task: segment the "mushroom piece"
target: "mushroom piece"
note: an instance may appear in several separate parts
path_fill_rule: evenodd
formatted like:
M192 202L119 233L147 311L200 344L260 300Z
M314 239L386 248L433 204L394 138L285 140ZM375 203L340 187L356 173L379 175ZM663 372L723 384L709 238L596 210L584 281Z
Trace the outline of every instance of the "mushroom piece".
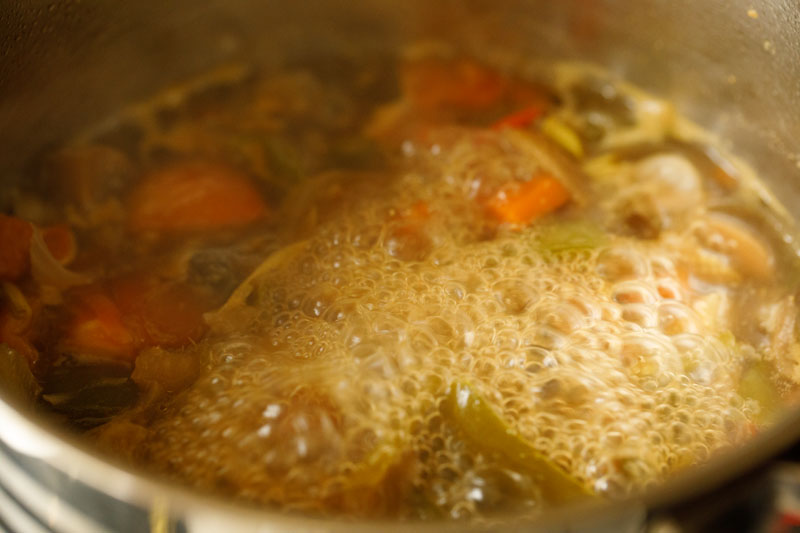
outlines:
M700 204L704 198L701 176L693 164L682 155L668 153L648 157L637 163L633 170L634 182L652 195L657 201L657 205L665 226L672 226L684 214L690 211Z
M705 197L701 177L696 167L683 155L668 152L649 156L631 165L619 165L611 168L622 178L613 180L614 191L610 200L609 210L614 218L613 224L620 233L646 239L657 239L662 231L685 227L692 217L702 207ZM609 169L601 169L603 173Z

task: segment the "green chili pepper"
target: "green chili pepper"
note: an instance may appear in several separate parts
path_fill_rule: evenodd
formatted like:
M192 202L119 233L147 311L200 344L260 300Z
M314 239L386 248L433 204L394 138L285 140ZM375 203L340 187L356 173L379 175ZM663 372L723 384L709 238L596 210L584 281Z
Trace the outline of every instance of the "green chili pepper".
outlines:
M451 423L460 429L470 442L484 452L500 455L513 468L531 475L540 484L545 499L551 503L562 504L588 497L593 494L589 489L535 449L531 444L500 417L485 399L480 396L470 385L463 383L454 383L449 389L444 408L445 415Z

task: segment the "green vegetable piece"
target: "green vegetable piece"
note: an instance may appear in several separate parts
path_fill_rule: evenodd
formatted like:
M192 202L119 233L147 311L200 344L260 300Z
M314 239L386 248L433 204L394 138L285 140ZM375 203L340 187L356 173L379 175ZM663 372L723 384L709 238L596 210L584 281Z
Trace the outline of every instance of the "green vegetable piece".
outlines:
M589 489L536 450L532 445L506 423L494 410L470 385L463 383L455 383L450 387L444 406L444 413L448 420L458 427L475 446L487 453L499 454L515 468L531 475L540 483L544 497L552 504L562 504L582 499L594 495Z
M573 129L560 119L551 115L544 119L541 124L541 129L544 134L565 150L576 158L581 159L584 155L584 149L581 141L578 135Z
M607 237L599 227L585 222L570 221L543 226L537 237L537 246L542 251L557 253L570 251L589 250L601 246L607 241Z
M780 399L776 389L769 376L770 372L767 364L761 361L757 361L749 365L743 372L740 379L739 388L739 394L744 398L755 400L761 408L755 419L756 423L762 426L767 425L774 421L779 413L780 407Z

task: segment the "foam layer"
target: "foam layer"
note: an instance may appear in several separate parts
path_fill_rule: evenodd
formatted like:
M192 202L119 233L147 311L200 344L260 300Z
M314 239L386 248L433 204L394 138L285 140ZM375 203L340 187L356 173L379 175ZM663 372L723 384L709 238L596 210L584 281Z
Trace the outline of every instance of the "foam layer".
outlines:
M253 280L256 288L243 304L226 307L215 319L218 331L200 346L208 356L208 371L155 422L139 460L199 487L221 489L248 499L295 508L373 515L444 515L460 518L508 508L538 510L543 496L535 479L470 446L442 413L441 404L451 382L469 382L539 451L599 494L615 497L657 483L676 470L742 440L758 406L740 399L735 390L742 360L724 322L725 291L693 294L679 275L681 236L666 232L655 242L595 233L580 224L545 220L521 231L489 232L478 199L493 185L536 172L540 165L501 134L460 132L432 149L408 146L412 169L378 187L350 191L360 200L344 209L328 206L329 214L304 245ZM553 245L552 231L587 232L573 245Z

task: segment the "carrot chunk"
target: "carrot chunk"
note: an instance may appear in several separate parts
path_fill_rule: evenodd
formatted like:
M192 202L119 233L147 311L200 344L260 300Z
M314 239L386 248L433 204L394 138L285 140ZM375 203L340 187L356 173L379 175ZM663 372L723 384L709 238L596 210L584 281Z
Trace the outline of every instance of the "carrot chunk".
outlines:
M108 287L95 286L78 288L72 294L72 300L67 304L72 312L72 318L67 327L62 343L67 350L81 355L107 359L132 360L138 351L147 346L179 347L199 339L207 329L202 315L211 308L210 299L202 292L187 284L162 280L153 275L135 274L112 281Z
M150 231L180 232L207 230L245 225L264 217L267 213L266 203L249 179L233 169L222 165L200 162L185 162L163 168L151 173L142 180L132 194L129 217L129 227L135 232Z
M569 194L567 190L558 180L548 175L540 175L527 182L503 188L490 198L487 206L489 211L497 220L507 223L524 225L529 223L541 216L556 210L569 200Z
M70 348L95 356L114 359L131 359L135 353L135 340L123 322L122 315L116 304L98 288L91 288L80 291L78 297L74 316L63 343Z
M31 224L19 218L0 214L0 280L12 281L20 278L29 271L30 260L30 244L33 228Z

